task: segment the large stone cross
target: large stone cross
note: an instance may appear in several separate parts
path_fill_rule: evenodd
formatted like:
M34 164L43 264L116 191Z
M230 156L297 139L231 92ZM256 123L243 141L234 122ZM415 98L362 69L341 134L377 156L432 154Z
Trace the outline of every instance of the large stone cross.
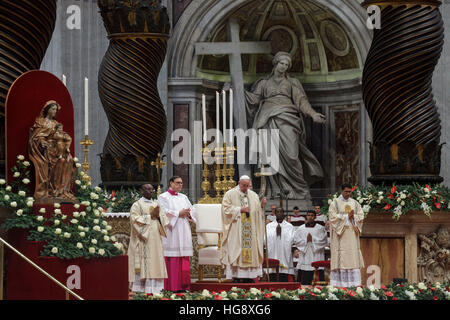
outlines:
M240 41L239 30L239 24L235 18L230 18L228 25L228 38L231 42L199 42L195 44L195 55L208 55L227 54L229 57L231 80L234 93L233 98L234 111L233 116L233 128L247 129L247 118L245 104L244 87L244 83L242 65L241 54L258 54L271 53L271 46L269 41ZM248 165L239 165L239 175L245 174L250 175L250 169Z

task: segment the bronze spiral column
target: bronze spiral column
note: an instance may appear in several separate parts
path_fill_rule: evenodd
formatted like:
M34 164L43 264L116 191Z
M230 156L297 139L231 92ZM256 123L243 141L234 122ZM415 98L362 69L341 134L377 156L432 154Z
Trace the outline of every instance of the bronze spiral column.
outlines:
M0 3L0 130L1 134L0 145L0 175L4 176L5 142L5 106L7 94L12 84L19 76L28 71L39 69L49 44L55 27L56 17L56 0L1 0Z
M433 73L442 51L444 36L443 21L439 10L440 2L435 0L366 0L362 6L378 5L381 9L381 29L374 29L374 38L365 63L362 82L364 102L373 126L373 139L370 150L370 167L372 175L368 180L375 184L387 183L408 184L413 182L424 183L437 183L443 180L439 175L441 151L440 138L441 127L438 110L431 91Z
M140 0L119 1L109 0L99 0L98 5L107 30L110 43L99 70L98 85L100 98L109 121L109 129L101 157L101 173L103 185L109 188L125 185L136 186L147 182L156 182L156 172L151 168L150 164L163 149L166 137L167 121L164 107L159 96L157 85L158 75L165 58L168 35L170 26L166 8L160 5L160 1Z

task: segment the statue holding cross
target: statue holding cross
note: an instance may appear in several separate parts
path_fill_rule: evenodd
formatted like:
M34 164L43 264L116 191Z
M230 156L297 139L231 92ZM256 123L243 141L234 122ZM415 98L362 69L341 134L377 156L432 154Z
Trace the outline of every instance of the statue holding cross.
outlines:
M239 25L236 19L232 18L228 24L228 38L231 42L199 42L195 44L195 51L196 55L208 55L225 54L229 55L230 72L232 84L235 93L233 102L234 108L233 120L235 128L247 129L247 119L244 92L244 83L241 54L271 54L271 46L269 41L240 41L239 33ZM251 170L249 165L238 165L239 175L250 175Z
M278 52L274 57L272 63L274 67L272 73L267 77L258 80L253 86L252 91L245 91L245 95L249 119L257 131L262 129L279 131L279 140L275 144L279 146L278 154L279 158L277 171L268 175L268 184L267 189L269 198L273 199L280 194L285 195L284 199L290 199L303 200L309 203L311 199L309 185L323 178L323 171L321 165L306 144L306 131L303 118L308 115L316 123L325 123L325 116L315 111L310 104L299 80L288 75L287 70L291 67L292 63L290 54L285 52Z
M239 36L239 25L235 19L230 19L228 26L228 36L231 42L200 42L195 44L196 55L228 54L229 58L231 79L234 90L234 128L247 130L250 123L257 131L262 129L279 131L279 167L277 171L264 174L268 179L267 191L270 199L276 198L280 194L286 195L286 199L294 199L310 201L309 185L322 179L324 175L321 165L306 145L306 131L303 118L308 115L316 123L325 123L325 116L317 112L311 107L304 90L299 80L288 75L287 70L292 66L292 59L289 53L279 52L274 56L272 73L267 77L258 80L250 91L245 91L242 67L241 54L271 54L270 42L241 42ZM239 175L251 175L250 165L238 165Z

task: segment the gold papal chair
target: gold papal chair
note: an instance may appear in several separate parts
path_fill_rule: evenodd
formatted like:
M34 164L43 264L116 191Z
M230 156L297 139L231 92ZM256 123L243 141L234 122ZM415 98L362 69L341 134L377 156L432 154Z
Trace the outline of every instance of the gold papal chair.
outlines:
M219 283L221 280L221 274L220 251L222 228L221 204L195 204L194 206L197 218L196 229L198 245L198 273L199 281L203 281L203 265L212 265L217 266L218 276Z

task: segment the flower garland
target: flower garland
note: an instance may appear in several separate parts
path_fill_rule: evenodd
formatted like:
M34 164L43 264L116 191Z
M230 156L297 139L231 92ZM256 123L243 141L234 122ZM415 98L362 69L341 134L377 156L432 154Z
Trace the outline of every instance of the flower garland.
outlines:
M430 216L433 211L441 211L450 212L450 189L443 185L436 185L432 186L428 185L422 186L417 184L402 186L375 186L365 187L353 186L351 197L360 203L365 216L372 212L384 212L393 214L393 219L398 220L403 215L410 211L423 211L425 215ZM337 193L333 195L329 195L321 209L321 214L328 215L329 204L340 195Z
M8 218L2 226L6 231L15 228L30 229L28 240L45 242L41 255L57 257L63 259L103 257L112 257L122 255L122 244L116 241L115 237L108 234L112 227L103 219L106 215L107 199L102 189L98 187L92 188L90 183L86 186L80 182L84 175L82 171L77 174L75 195L81 204L73 204L76 210L84 208L84 211L73 211L73 218L69 220L67 216L62 214L59 203L54 204L51 218L45 218L46 208L41 208L38 215L32 214L34 199L26 196L29 192L27 186L30 182L28 168L30 164L23 156L19 154L16 166L11 169L16 180L8 186L5 180L0 179L0 206L10 208L15 212ZM76 168L82 167L74 157Z
M365 287L361 287L340 288L329 286L324 287L304 288L293 290L280 289L278 290L261 290L254 288L247 290L235 287L229 291L211 292L206 289L200 292L175 293L163 290L160 294L151 294L137 293L131 298L134 300L450 300L450 291L449 284L444 284L436 283L428 286L423 283L413 284L394 284L392 283L386 286L382 285L379 289L373 286Z
M108 211L113 212L129 212L133 203L140 199L141 197L140 193L135 189L125 189L121 188L120 190L116 191L112 191L111 194L107 194L105 195L108 206Z

